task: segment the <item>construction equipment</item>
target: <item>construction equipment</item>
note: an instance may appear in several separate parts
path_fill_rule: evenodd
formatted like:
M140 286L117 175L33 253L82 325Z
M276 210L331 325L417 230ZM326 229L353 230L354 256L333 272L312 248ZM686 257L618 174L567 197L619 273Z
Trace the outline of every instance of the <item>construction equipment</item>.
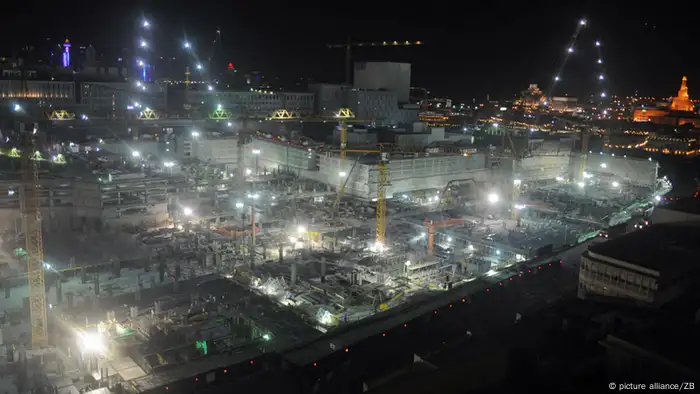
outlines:
M33 129L27 130L27 125L22 125L26 128L22 131L25 141L22 157L22 177L24 188L21 201L22 205L24 235L25 233L28 270L27 274L28 278L32 348L37 349L48 346L47 315L46 309L43 248L41 212L39 197L39 164L38 160L32 160L35 150L34 138L37 131L37 125L33 124Z
M327 44L328 49L345 49L345 84L349 85L352 84L351 75L351 48L368 47L396 47L419 46L423 45L423 41L394 41L372 42L352 42L349 37L347 43L343 44Z
M428 230L428 255L433 257L434 251L435 230L439 228L445 228L463 225L467 222L462 219L449 219L437 221L429 220L425 219L424 224Z

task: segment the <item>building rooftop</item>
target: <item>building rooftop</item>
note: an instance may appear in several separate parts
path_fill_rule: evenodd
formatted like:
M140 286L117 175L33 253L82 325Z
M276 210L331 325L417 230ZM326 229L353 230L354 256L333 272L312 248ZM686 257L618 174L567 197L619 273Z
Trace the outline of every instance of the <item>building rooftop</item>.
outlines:
M669 275L674 276L692 271L700 270L700 245L697 241L700 237L700 223L691 223L677 223L657 224L590 247L591 252L640 266L660 272L661 276Z

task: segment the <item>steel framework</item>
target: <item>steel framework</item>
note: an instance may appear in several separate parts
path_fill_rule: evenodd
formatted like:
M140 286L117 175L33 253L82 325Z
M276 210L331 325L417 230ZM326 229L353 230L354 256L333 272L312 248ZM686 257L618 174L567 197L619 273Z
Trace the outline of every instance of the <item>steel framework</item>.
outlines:
M23 213L23 221L26 244L28 275L32 347L36 349L48 346L47 313L46 309L43 250L42 228L39 198L39 163L33 159L34 146L33 133L25 130L26 145L24 150L22 166L22 173L24 188L22 195Z
M73 119L74 118L74 114L67 112L69 111L63 110L53 110L48 116L49 119L54 121L69 120Z
M151 109L150 108L146 108L141 112L139 113L138 118L140 120L155 120L159 119L159 114Z
M217 108L217 109L211 112L208 117L211 120L229 120L232 118L232 114L229 110L220 108Z

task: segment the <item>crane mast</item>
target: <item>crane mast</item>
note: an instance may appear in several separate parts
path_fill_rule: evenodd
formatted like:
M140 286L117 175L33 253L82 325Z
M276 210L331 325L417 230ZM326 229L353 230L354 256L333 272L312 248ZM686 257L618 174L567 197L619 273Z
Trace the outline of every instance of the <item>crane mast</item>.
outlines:
M39 196L39 162L33 159L35 149L34 138L36 131L36 124L33 129L23 131L25 141L22 158L22 177L24 188L22 195L23 215L23 227L26 240L26 246L28 270L27 275L28 279L32 346L35 349L48 346L48 340L45 281L44 274L42 226Z

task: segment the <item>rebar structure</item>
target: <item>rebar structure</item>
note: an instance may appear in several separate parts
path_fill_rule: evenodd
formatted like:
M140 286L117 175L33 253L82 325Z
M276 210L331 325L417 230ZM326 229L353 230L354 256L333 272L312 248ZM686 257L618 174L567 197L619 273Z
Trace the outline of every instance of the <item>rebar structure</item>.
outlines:
M22 176L24 188L22 195L23 213L23 227L26 240L27 265L28 269L27 273L29 289L30 316L32 335L32 347L36 349L48 346L47 314L46 307L43 253L42 224L39 197L39 162L31 159L35 150L34 139L36 128L32 130L25 130L25 145L22 157Z
M379 247L385 246L386 236L386 223L387 219L386 210L386 187L388 186L389 158L389 153L385 152L381 152L378 166L379 172L378 176L377 193L376 216L376 241Z

